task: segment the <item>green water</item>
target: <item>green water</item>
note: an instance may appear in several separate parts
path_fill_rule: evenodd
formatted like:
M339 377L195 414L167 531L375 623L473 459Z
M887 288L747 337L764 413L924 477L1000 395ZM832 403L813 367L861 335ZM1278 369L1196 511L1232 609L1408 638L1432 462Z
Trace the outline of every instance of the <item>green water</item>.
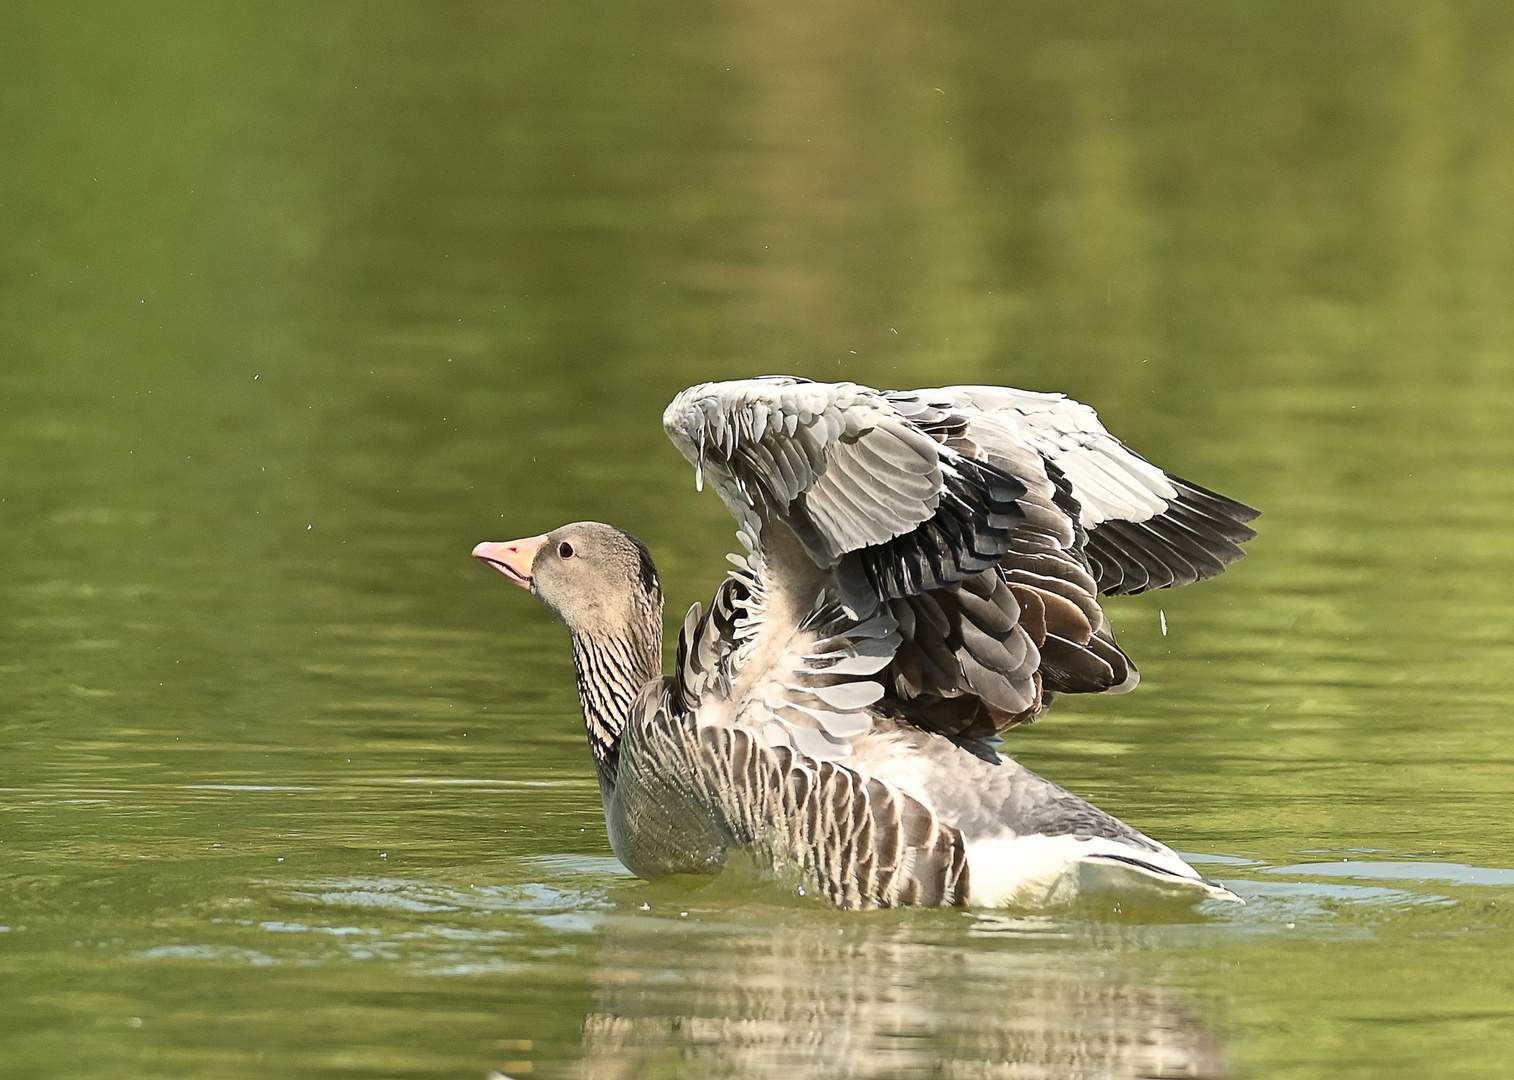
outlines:
M43 4L20 0L0 10L0 1069L5 1077L1032 1077L1230 1075L1245 1078L1508 1077L1514 1064L1514 9L1494 2L777 3ZM1075 394L1142 454L1266 511L1249 559L1206 586L1110 604L1144 683L1128 698L1070 701L1012 742L1022 761L1183 851L1249 900L1244 910L1086 911L1037 920L961 911L845 915L749 881L644 885L610 858L562 632L547 612L467 557L472 545L597 516L641 534L664 570L671 618L715 587L732 527L659 431L661 407L688 382L775 371L901 387L979 380Z

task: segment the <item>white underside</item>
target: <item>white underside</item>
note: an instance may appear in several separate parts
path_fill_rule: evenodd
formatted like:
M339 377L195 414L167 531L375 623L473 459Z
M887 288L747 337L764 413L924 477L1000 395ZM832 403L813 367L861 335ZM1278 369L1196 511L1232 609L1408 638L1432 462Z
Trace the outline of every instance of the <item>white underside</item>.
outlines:
M1155 853L1103 838L1081 839L1071 836L1003 836L969 843L966 848L970 885L968 901L973 906L1039 908L1068 904L1081 894L1108 892L1122 895L1142 891L1195 899L1209 897L1240 902L1240 898L1223 887L1207 882L1168 848ZM1139 859L1144 865L1134 865L1125 859Z

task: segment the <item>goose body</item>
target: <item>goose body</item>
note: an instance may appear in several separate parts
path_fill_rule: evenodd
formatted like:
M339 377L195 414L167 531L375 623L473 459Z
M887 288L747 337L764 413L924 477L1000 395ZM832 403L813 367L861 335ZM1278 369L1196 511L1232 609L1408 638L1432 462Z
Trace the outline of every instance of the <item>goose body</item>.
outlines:
M1238 900L1188 866L1175 852L999 753L999 733L1039 717L1057 692L1125 692L1138 682L1137 669L1118 647L1097 596L1187 584L1214 575L1241 556L1255 510L1161 471L1108 435L1092 409L1059 395L974 386L900 392L771 377L695 386L677 395L662 417L670 439L733 513L743 550L706 611L695 604L682 625L675 674L661 673L662 597L656 570L642 543L613 526L581 521L526 540L479 544L473 554L547 602L570 629L587 734L599 775L612 850L638 876L717 872L737 848L849 908L952 904L1045 907L1094 888Z

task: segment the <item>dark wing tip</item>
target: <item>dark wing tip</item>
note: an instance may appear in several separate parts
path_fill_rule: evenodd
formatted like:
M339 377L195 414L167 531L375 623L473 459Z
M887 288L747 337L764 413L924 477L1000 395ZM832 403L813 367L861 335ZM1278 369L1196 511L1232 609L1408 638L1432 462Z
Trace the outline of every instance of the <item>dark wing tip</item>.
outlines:
M1171 474L1167 477L1178 492L1166 511L1141 522L1109 520L1090 530L1084 551L1101 593L1108 595L1130 595L1161 588L1176 587L1213 578L1246 554L1240 545L1256 537L1257 532L1246 524L1260 515L1259 510Z

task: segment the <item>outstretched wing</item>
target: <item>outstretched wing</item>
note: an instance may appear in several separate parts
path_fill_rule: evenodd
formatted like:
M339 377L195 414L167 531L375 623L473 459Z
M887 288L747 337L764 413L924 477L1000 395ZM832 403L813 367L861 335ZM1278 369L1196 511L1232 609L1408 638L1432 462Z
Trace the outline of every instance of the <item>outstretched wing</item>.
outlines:
M1094 410L1061 394L1045 394L991 386L960 386L889 397L930 404L961 414L968 422L957 448L1005 467L1034 488L1043 487L1032 463L1027 471L1023 451L1028 448L1040 458L1045 479L1061 488L1063 510L1087 536L1077 548L1102 594L1116 595L1184 585L1216 576L1245 554L1240 545L1257 535L1246 523L1258 517L1259 511L1159 469L1118 441L1100 423Z
M789 377L700 385L681 393L663 415L669 437L729 506L748 553L707 619L685 627L685 654L707 667L680 671L703 701L716 681L740 703L754 703L798 735L789 744L807 754L818 730L843 757L850 732L872 708L889 708L920 726L954 735L981 737L1040 715L1048 691L1089 692L1128 690L1139 679L1097 602L1098 592L1138 590L1210 576L1238 556L1249 509L1172 478L1125 449L1099 425L1093 411L1061 397L984 387L883 393L853 384L816 384ZM845 680L816 674L837 661L849 672Z

